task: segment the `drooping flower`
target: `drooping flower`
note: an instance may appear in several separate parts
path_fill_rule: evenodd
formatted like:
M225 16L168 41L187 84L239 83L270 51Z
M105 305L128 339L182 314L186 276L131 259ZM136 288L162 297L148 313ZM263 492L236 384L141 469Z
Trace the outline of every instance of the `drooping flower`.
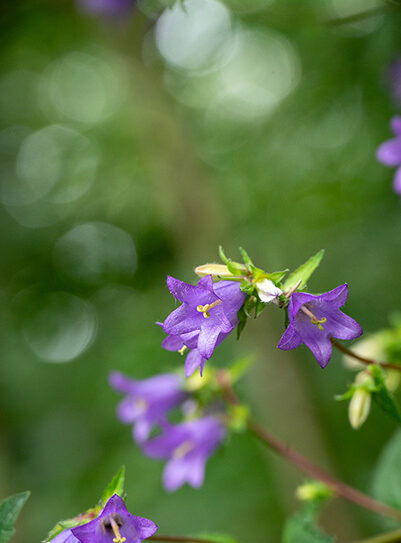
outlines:
M358 337L364 332L359 324L353 319L343 313L340 309L345 303L348 297L348 284L343 284L328 292L321 295L314 295L302 292L293 293L288 306L288 315L290 323L280 340L278 347L283 350L290 350L296 348L303 343L312 351L320 366L324 368L330 360L332 353L331 337L350 341Z
M274 284L270 279L264 278L263 280L256 282L256 286L258 293L259 297L261 301L267 303L272 302L277 303L279 297L282 293L282 290Z
M376 155L378 160L385 165L390 166L397 167L393 182L393 189L396 194L401 195L401 116L394 116L391 121L391 126L392 130L395 135L395 138L389 140L380 145Z
M145 518L133 516L127 509L124 502L120 496L114 494L108 501L101 514L95 520L71 530L73 536L77 538L80 543L140 543L154 534L158 528L156 524Z
M188 284L171 277L167 277L167 284L170 291L177 299L181 301L182 305L170 314L163 323L163 330L169 335L164 341L163 347L173 350L172 346L176 343L179 348L174 350L181 350L184 346L192 349L187 367L194 370L199 366L203 367L204 360L210 359L216 346L222 342L231 332L238 323L237 314L247 296L241 291L238 283L231 281L223 281L213 284L212 276L208 275L200 279L197 286Z
M136 4L136 0L75 0L79 9L91 15L99 15L115 19L120 19L130 14Z
M187 483L194 488L198 488L203 484L206 462L225 437L225 426L215 417L211 415L199 419L187 421L177 425L167 425L162 434L150 440L142 445L143 450L148 456L159 459L167 459L163 474L163 484L165 489L171 493Z
M165 422L167 412L177 406L186 399L186 394L183 390L183 385L182 380L178 375L172 374L162 374L143 380L134 380L129 378L118 372L112 372L109 378L110 385L116 390L126 395L126 396L119 405L117 409L118 418L125 423L134 425L133 433L136 441L139 442L146 440L154 426Z

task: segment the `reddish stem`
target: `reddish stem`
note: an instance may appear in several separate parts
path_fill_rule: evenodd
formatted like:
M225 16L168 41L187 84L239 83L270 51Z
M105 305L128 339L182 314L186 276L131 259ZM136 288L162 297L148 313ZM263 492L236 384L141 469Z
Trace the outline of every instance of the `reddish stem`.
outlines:
M401 365L394 363L385 362L377 361L361 356L347 348L343 344L339 343L336 339L332 338L331 341L334 347L346 355L355 359L367 365L378 365L385 369L390 369L398 371L401 371Z

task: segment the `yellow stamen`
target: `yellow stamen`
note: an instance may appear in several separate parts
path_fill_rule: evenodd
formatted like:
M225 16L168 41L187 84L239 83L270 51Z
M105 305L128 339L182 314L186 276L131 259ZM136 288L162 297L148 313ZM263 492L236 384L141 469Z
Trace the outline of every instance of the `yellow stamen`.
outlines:
M148 405L147 401L143 398L138 398L133 401L135 407L136 407L144 411L145 410L147 409Z
M199 305L197 307L197 311L203 313L203 314L205 318L209 318L210 316L210 309L211 309L222 303L222 300L217 300L211 304L206 304L205 306Z
M178 350L178 353L181 355L183 355L188 348L186 345L182 345L184 346L182 348Z
M115 536L115 538L113 538L113 542L116 543L124 543L126 540L126 538L121 536L119 529L119 527L115 520L112 518L110 518L110 521L111 527Z
M320 330L324 330L323 329L322 323L323 324L327 321L327 317L321 317L323 318L319 319L304 305L299 309L306 315L310 318L312 324L317 325L317 326Z
M192 450L194 446L192 442L189 440L184 442L175 449L172 454L173 458L178 459L182 458Z

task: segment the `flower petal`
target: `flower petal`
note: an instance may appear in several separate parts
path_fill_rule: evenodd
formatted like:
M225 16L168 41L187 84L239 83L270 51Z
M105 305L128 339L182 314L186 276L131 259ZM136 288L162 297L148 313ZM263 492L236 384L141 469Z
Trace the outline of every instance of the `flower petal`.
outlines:
M167 492L173 492L175 491L187 482L189 473L188 466L188 461L184 458L179 459L172 459L167 462L163 472L163 486Z
M171 293L177 299L183 302L194 305L207 303L207 300L203 301L206 295L211 295L198 286L189 284L174 278L168 275L167 280L167 285Z
M204 361L204 359L199 352L198 349L194 349L190 351L190 352L187 356L185 362L185 373L186 377L190 377L195 371Z
M199 330L203 321L203 317L202 313L195 311L197 310L187 304L183 304L175 310L165 319L163 329L165 333L175 335L184 334L195 330Z
M393 133L397 136L401 136L401 116L397 116L396 114L391 120L391 126Z
M158 529L158 527L155 523L148 519L132 515L129 513L129 517L130 523L135 529L141 540L151 537Z
M206 322L202 327L199 335L198 342L198 350L201 356L209 360L212 355L216 344L216 342L220 332L220 328L216 326L213 322Z
M398 168L396 172L393 181L393 189L396 194L401 195L401 168Z
M282 350L291 350L296 348L300 346L302 342L302 339L295 329L294 325L290 324L285 331L280 340L278 344L278 348Z
M303 336L303 343L311 350L320 366L323 368L328 364L332 355L332 344L329 337L322 331L322 335L319 339L314 335L312 333L306 336L307 337Z
M401 138L395 138L385 142L378 147L376 154L377 160L384 164L388 166L397 166L401 164Z
M330 335L335 338L346 340L350 340L355 339L359 337L363 334L363 330L361 326L353 319L338 309L334 314L334 312L329 315L327 323Z

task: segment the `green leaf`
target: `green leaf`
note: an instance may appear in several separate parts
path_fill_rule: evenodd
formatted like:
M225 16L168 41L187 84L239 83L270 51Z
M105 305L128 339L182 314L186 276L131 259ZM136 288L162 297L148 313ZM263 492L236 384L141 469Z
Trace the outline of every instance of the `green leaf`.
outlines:
M230 536L223 534L206 534L202 533L204 534L199 534L195 536L195 537L216 543L238 543L238 541Z
M242 257L244 263L246 267L249 272L252 272L254 267L253 263L247 252L241 247L239 247L239 251Z
M242 275L246 274L247 270L242 264L229 260L228 260L226 264L226 265L228 269L232 275L239 275L244 276Z
M298 282L300 282L298 288L301 289L305 287L306 283L310 277L319 265L324 255L324 251L323 249L317 253L309 259L292 273L290 275L285 282L283 287L285 291L289 291L296 286Z
M287 269L285 270L279 271L265 274L265 277L270 280L274 283L276 284L280 283L289 270Z
M233 363L233 364L228 370L230 374L231 382L233 384L237 382L243 376L253 363L253 356L247 355L242 357L238 360Z
M304 511L295 515L288 520L284 528L283 539L283 543L330 543L334 542L334 537L327 535L316 525L314 517L315 517L314 511L307 507Z
M115 494L120 495L118 496L123 497L124 492L125 470L125 466L122 466L120 469L112 479L105 489L102 495L101 502L103 506L106 505L107 501Z
M238 318L237 333L237 339L239 339L247 322L248 317L247 316L244 310L244 307L241 307L237 314Z
M254 296L248 296L245 301L243 305L243 309L245 313L248 318L251 318L251 313L252 311L256 306L258 299Z
M397 430L382 451L377 464L374 476L372 488L374 497L379 500L393 507L401 510L401 472L400 468L401 464L401 430Z
M378 406L386 413L393 418L399 423L401 423L401 415L398 407L392 395L386 385L384 373L383 369L377 365L369 365L368 370L374 381L375 389L372 393L372 396Z
M7 543L14 534L15 532L14 525L21 510L30 495L29 491L16 494L4 499L0 505L0 543Z

